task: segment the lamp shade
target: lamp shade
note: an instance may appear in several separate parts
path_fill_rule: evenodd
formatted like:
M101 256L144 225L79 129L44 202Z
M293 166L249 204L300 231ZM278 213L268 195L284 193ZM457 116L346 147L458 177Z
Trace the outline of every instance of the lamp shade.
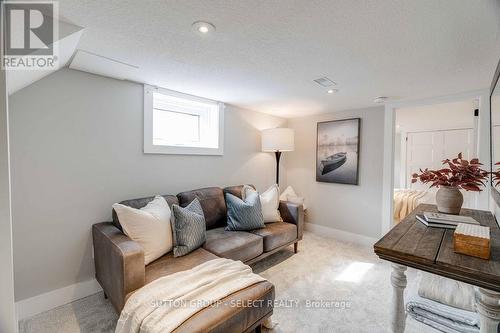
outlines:
M262 131L262 152L274 152L278 151L282 152L294 150L294 133L293 129L287 128L270 128Z

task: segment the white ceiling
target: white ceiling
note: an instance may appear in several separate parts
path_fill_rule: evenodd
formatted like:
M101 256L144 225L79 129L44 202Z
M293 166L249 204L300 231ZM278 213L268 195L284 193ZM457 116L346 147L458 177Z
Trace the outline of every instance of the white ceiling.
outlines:
M289 117L373 105L374 96L382 95L397 99L416 99L450 94L488 87L500 54L500 1L494 0L315 0L251 0L241 1L218 0L127 1L61 0L59 4L61 19L86 28L78 48L139 67L130 79L225 102L253 110ZM191 31L191 24L196 20L205 20L215 24L217 32L205 39ZM325 75L338 83L339 93L330 95L312 80Z

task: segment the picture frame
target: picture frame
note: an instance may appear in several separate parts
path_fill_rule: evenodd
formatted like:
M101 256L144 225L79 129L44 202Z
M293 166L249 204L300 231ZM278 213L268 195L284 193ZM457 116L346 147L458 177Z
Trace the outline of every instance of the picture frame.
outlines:
M347 119L335 120L321 122L317 122L316 150L316 181L319 182L358 185L359 181L359 163L360 141L361 118L351 118Z

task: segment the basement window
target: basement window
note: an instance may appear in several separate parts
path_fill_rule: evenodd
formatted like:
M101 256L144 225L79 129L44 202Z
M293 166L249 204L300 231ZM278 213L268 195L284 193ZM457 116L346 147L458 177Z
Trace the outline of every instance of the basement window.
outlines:
M205 155L223 155L223 133L224 121L223 116L224 104L218 102L161 88L144 85L144 152L156 154L182 154Z

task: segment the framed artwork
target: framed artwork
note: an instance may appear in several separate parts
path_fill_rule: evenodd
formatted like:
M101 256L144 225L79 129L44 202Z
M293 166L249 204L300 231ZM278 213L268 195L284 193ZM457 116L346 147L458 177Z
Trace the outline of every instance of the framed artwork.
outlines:
M319 182L336 183L358 185L360 128L361 118L348 119L322 122L317 123L317 140L316 163L316 180Z

